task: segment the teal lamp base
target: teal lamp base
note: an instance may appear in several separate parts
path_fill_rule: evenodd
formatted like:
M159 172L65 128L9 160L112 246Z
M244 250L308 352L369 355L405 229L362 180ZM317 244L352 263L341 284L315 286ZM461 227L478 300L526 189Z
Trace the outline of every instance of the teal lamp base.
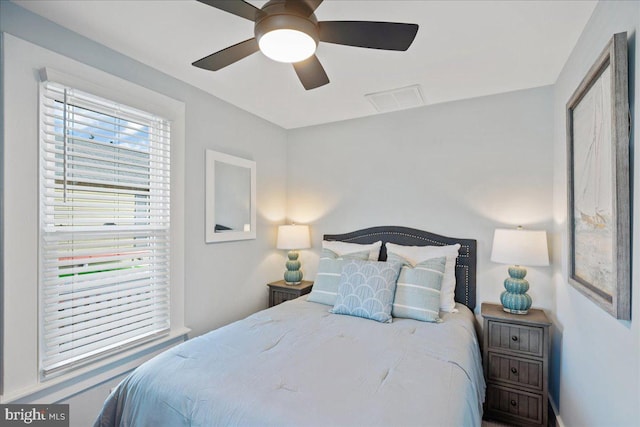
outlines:
M287 285L296 285L301 283L303 277L303 273L300 269L301 263L298 259L299 254L296 250L292 250L288 252L288 260L286 263L286 267L287 269L284 274L284 280Z
M508 269L510 277L504 280L504 286L506 290L502 292L500 298L504 311L513 314L527 314L532 304L532 298L526 293L529 288L529 284L525 277L527 272L526 268L519 266L512 266Z

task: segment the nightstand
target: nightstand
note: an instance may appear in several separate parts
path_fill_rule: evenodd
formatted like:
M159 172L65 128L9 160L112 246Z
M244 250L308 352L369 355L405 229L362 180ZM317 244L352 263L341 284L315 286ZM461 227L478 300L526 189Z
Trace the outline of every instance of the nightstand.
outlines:
M274 282L266 284L269 288L269 307L272 307L286 301L297 298L303 295L310 293L313 285L313 281L303 281L297 285L287 285L284 280Z
M484 319L483 363L487 389L485 404L485 418L498 420L517 425L531 425L546 426L548 421L548 381L550 342L550 328L551 323L543 311L538 309L530 309L527 315L518 315L504 312L500 304L482 303L481 312Z

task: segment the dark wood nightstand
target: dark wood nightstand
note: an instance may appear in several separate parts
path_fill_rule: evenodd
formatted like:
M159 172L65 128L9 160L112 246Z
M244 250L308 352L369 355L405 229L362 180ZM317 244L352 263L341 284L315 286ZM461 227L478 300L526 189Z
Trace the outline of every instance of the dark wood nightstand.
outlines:
M287 285L284 280L274 282L266 284L269 288L269 307L272 307L286 301L297 298L303 295L310 293L313 285L313 281L303 281L297 285Z
M517 425L529 425L548 426L548 381L550 342L550 321L543 311L538 309L530 309L527 315L518 315L504 312L501 305L497 304L482 303L481 312L484 319L483 365L487 388L485 407L485 418L499 420Z

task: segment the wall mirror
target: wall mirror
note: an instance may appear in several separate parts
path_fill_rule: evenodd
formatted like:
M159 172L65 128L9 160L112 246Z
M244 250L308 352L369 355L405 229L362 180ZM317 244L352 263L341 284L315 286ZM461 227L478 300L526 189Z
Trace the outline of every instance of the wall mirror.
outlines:
M256 162L211 150L206 150L206 200L205 204L206 234L205 239L206 243L252 239L256 239Z

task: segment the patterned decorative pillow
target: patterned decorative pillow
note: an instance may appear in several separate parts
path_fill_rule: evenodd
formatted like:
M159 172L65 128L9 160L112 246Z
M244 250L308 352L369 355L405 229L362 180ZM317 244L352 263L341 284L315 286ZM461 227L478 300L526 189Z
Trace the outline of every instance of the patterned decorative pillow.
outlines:
M388 255L392 253L400 256L414 266L428 259L443 257L447 258L444 275L441 287L440 304L440 311L455 312L455 291L456 283L455 270L460 244L440 246L406 246L386 243L387 251Z
M343 265L336 302L331 312L337 314L350 315L388 323L392 321L391 311L398 275L402 264L394 262L387 262L348 260Z
M318 272L312 290L307 299L309 301L333 306L336 300L343 263L344 259L351 259L368 260L370 252L368 248L358 252L350 253L340 256L334 251L327 249L323 249L321 255L319 263Z
M441 288L446 262L446 257L428 259L414 266L398 255L390 253L386 261L404 263L400 271L393 303L392 313L393 317L406 318L429 322L440 322L439 313Z

